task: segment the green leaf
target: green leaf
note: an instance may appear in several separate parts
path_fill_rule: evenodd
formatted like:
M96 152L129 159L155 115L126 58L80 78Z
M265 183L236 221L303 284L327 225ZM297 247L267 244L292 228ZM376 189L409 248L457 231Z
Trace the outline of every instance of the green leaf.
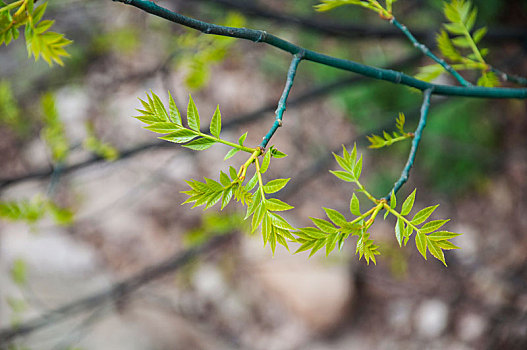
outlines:
M362 154L359 159L356 163L353 169L353 174L357 180L359 179L362 171Z
M189 101L187 109L187 121L190 128L194 130L199 132L200 130L200 119L198 111L196 106L190 94L189 97Z
M168 91L169 97L169 113L171 121L177 125L182 125L182 122L180 113L170 92L171 91Z
M343 226L347 224L347 220L346 219L342 214L337 211L333 209L327 208L323 208L330 220L338 226Z
M326 257L333 251L340 236L337 234L332 234L327 237L326 244Z
M230 166L229 169L229 174L232 180L236 180L238 177L238 175L236 169L234 167Z
M351 163L344 158L341 157L334 153L333 154L333 155L337 162L340 166L342 168L348 172L350 172L350 174L353 170Z
M229 151L224 158L224 161L229 159L235 155L236 153L240 151L240 149L234 148L230 149Z
M201 150L205 150L209 148L214 144L217 142L208 138L200 138L183 145L182 146L190 149L199 151Z
M268 212L268 214L271 219L272 225L285 230L295 230L295 228L290 225L287 221L280 216L274 213L270 212Z
M269 198L271 199L266 200L266 206L267 210L272 211L284 211L289 210L294 208L294 207L278 199L274 198Z
M270 150L272 157L277 158L283 158L287 156L286 154L280 151L272 146L271 146Z
M471 47L471 43L466 37L460 36L452 39L452 43L457 46L461 48L469 48Z
M221 171L220 174L220 183L225 187L229 186L231 185L231 181L228 175Z
M264 216L266 213L266 209L262 201L256 208L253 215L251 226L251 232L254 232L258 227L262 221Z
M244 142L247 136L247 132L245 133L241 136L240 137L238 141L239 145L243 146L244 144Z
M212 118L210 125L210 131L212 135L218 138L219 138L221 130L221 114L219 109L219 105L218 105Z
M468 17L465 22L466 29L470 32L473 28L476 21L477 15L477 8L473 8L473 9Z
M450 242L445 240L439 240L441 241L436 241L437 245L438 246L442 249L444 250L459 249L461 249Z
M325 239L326 235L324 232L316 228L310 227L307 227L299 229L299 232L311 238L316 240ZM298 231L296 234L298 235Z
M402 216L408 215L413 207L415 199L416 189L414 189L414 191L407 197L402 206L401 213Z
M153 105L155 113L158 117L158 118L164 122L170 122L168 115L161 100L160 99L156 94L151 91L150 92L152 96L153 104Z
M434 205L436 206L430 206L423 209L417 213L415 215L411 221L413 225L417 225L425 221L436 209L439 205Z
M334 225L327 221L322 219L310 217L310 218L313 222L322 232L329 233L333 233L337 232L337 230L334 226Z
M225 189L223 193L222 199L221 210L223 210L228 204L231 200L233 195L233 189L234 188L230 187L226 189Z
M402 242L404 234L404 222L399 218L398 218L396 223L395 230L396 238L398 242L400 247L402 246Z
M428 249L432 255L442 262L446 267L446 264L444 254L437 242L432 241L428 239L427 238L427 243Z
M152 124L143 128L157 133L166 134L174 132L178 130L182 130L180 126L171 122L156 122Z
M291 179L289 178L285 179L277 179L269 181L268 183L263 186L263 189L265 193L270 194L275 193L279 191L284 187L285 187L288 182Z
M416 246L419 251L424 258L427 259L426 252L427 242L426 235L417 232L415 236L415 240Z
M429 235L428 236L429 239L436 241L447 240L456 237L460 235L459 233L455 233L446 231L436 231L438 232L434 232Z
M436 221L431 221L425 224L419 229L421 232L422 233L429 233L434 231L438 229L442 226L447 222L450 220L434 220Z
M397 201L396 200L396 196L394 190L392 190L390 198L390 207L391 209L395 209Z
M175 143L184 143L189 141L197 137L198 135L193 131L186 129L182 129L174 132L168 135L158 138L160 139L168 141Z
M247 191L251 191L254 188L258 181L258 175L259 174L255 173L245 186L245 190Z
M265 155L262 161L262 163L260 169L260 173L263 174L266 172L269 166L271 157L271 152L268 151Z
M354 175L344 171L331 171L330 169L330 173L331 173L340 179L347 182L353 182L357 179L354 176Z
M473 39L476 44L480 42L487 32L487 28L485 27L483 27L475 31L473 35Z
M360 216L361 214L360 210L359 201L354 192L350 201L350 213L356 216Z

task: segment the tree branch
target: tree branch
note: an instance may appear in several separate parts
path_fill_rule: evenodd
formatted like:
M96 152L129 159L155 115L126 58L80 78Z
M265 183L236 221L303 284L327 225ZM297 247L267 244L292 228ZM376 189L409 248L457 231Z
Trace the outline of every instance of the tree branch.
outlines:
M337 23L333 21L320 20L320 17L303 17L291 14L280 12L258 5L258 1L222 0L195 0L190 3L201 2L206 2L218 4L228 8L235 9L249 16L261 18L275 21L281 25L287 24L329 35L351 38L399 38L400 34L399 30L391 27L377 27L369 25L346 23ZM486 40L501 43L505 40L513 40L523 43L527 41L527 30L524 28L504 27L502 28L492 28L486 35ZM435 35L435 31L427 30L413 30L412 33L419 41L427 40ZM181 0L180 3L188 5L189 1L185 0Z
M421 107L420 118L419 123L415 131L411 149L409 155L408 159L399 179L395 183L392 189L389 194L385 197L386 201L390 199L392 192L397 194L398 190L408 181L410 171L414 163L415 158L421 139L422 133L426 125L428 113L430 105L430 99L433 92L431 89L424 91L423 96L424 94L423 102Z
M194 19L169 10L158 5L151 1L141 0L111 0L131 5L149 13L200 31L206 34L212 34L250 40L256 42L263 42L287 52L294 54L304 51L304 59L340 69L352 72L376 79L404 85L421 90L433 89L433 93L441 95L475 97L496 98L527 98L527 89L472 87L463 87L433 84L416 79L400 72L378 68L362 64L349 60L336 58L303 48L264 31L251 29L228 27L209 23Z
M438 57L425 45L419 42L406 27L397 21L395 17L392 17L390 21L393 25L403 32L404 35L411 41L413 45L417 48L424 54L439 64L448 72L462 85L466 87L473 85L468 82L444 60Z
M287 75L286 85L285 86L278 104L278 106L275 112L275 121L269 131L264 137L260 145L261 149L265 149L268 143L278 128L282 126L282 120L284 111L285 113L287 98L288 100L289 93L292 87L298 66L303 57L303 52L301 51L293 56Z

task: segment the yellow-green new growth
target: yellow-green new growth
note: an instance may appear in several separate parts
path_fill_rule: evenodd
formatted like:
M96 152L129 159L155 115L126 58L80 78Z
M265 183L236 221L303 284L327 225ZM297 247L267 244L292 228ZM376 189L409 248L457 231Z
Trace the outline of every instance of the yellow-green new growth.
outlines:
M25 36L28 57L34 56L36 61L40 56L51 66L55 63L63 65L62 57L70 57L64 48L73 42L65 38L63 34L47 31L54 24L53 20L41 20L47 7L47 2L35 8L34 5L34 0L19 0L8 5L0 0L0 45L4 42L7 46L12 40L16 40L19 36L19 27L25 26L24 34ZM13 15L11 11L16 9Z
M324 208L329 221L323 219L311 218L316 227L304 227L293 233L298 237L297 240L301 245L297 252L311 250L310 256L322 248L326 246L326 255L332 251L337 243L340 250L345 240L351 235L359 236L356 247L356 251L360 259L364 256L368 264L370 260L376 263L375 256L379 254L378 247L370 237L368 230L373 224L381 210L386 210L385 219L390 213L398 219L395 228L395 236L400 246L407 243L413 232L416 231L415 240L417 249L426 260L426 249L435 257L446 265L443 250L458 248L448 240L460 234L444 231L437 231L449 220L435 220L426 222L438 206L438 205L425 208L416 213L411 220L407 216L412 209L415 201L415 191L406 198L400 211L396 211L397 199L392 191L389 204L386 199L377 199L366 190L359 180L362 167L362 155L357 159L356 145L351 152L347 152L346 148L343 149L343 156L334 155L337 162L343 170L331 171L335 176L344 181L355 183L358 189L356 191L366 196L374 205L367 211L361 214L358 198L353 193L350 203L350 213L357 217L348 221L344 215L334 209Z
M403 141L407 139L411 138L415 135L413 133L409 133L404 131L405 117L403 113L399 113L399 115L396 120L396 127L399 132L395 131L391 135L385 131L383 131L383 137L373 134L371 136L367 136L367 138L371 143L369 147L376 149L389 146L397 142Z

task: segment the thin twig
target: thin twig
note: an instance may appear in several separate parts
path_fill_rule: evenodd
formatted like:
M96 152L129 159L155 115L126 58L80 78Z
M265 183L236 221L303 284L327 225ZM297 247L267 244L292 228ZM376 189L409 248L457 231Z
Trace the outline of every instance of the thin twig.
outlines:
M421 139L422 133L426 125L430 104L430 99L433 92L431 89L423 91L423 102L421 107L420 118L419 123L414 133L415 134L413 139L411 148L408 159L399 179L395 183L392 189L385 199L389 200L392 192L397 194L398 190L408 181L410 171L414 163L415 158Z
M438 57L425 45L419 42L412 34L407 28L406 26L397 21L395 17L392 17L390 21L393 25L403 32L408 39L412 42L412 44L424 54L439 64L448 72L462 85L466 87L472 86L472 84L468 82L454 69L447 62L442 59Z
M287 100L292 87L298 66L303 57L303 52L301 51L293 56L287 75L287 80L276 110L275 113L275 120L270 130L264 137L260 145L261 149L265 149L268 143L278 128L282 126L282 120L284 111L285 112Z
M400 72L378 68L362 64L349 60L337 58L306 49L264 31L244 28L229 27L208 23L185 16L162 7L151 1L141 0L111 0L134 6L146 12L168 20L200 31L206 34L212 34L250 40L254 42L263 42L292 54L296 54L302 51L304 52L304 59L376 79L404 85L418 89L422 91L432 89L434 94L442 95L493 98L527 98L527 89L499 88L492 88L472 86L468 87L453 86L434 84L422 81Z
M522 85L527 85L527 78L522 77L516 75L508 74L496 68L490 66L490 70L498 75L502 80Z

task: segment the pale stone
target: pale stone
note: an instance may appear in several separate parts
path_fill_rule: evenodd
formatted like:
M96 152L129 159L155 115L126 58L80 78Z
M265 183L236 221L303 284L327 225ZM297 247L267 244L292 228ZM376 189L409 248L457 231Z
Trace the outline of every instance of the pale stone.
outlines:
M435 338L441 335L445 330L448 324L448 319L449 313L448 306L443 301L436 299L430 299L422 302L416 312L414 322L415 320L415 329L420 336L427 338Z

